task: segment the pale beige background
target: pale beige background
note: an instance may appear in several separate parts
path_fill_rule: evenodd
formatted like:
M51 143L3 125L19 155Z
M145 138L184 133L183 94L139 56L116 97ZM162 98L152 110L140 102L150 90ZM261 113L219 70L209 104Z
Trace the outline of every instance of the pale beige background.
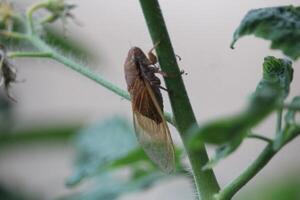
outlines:
M269 42L251 37L246 37L238 42L234 51L229 48L233 32L242 18L249 9L276 5L299 4L299 0L248 0L240 1L228 0L224 1L212 0L208 1L190 0L161 0L161 5L176 53L182 57L180 67L189 73L184 79L193 106L199 122L204 122L215 117L233 113L241 109L246 103L247 99L261 77L261 63L266 55L282 56L281 52L269 50ZM26 82L15 86L13 92L19 101L15 110L20 122L31 122L37 125L46 120L54 123L62 120L91 122L111 116L117 113L129 117L131 113L129 103L84 77L53 61L20 59L14 64L18 67L20 79L25 78ZM123 71L123 63L129 48L135 45L147 50L152 46L139 5L138 0L77 0L78 8L75 12L76 16L85 26L80 27L70 24L68 34L75 38L99 55L100 64L93 66L96 71L123 88L126 88ZM70 192L64 185L64 181L70 174L74 154L72 148L67 146L60 146L49 144L48 146L20 147L13 149L8 149L0 154L0 179L5 181L9 185L24 190L39 194L41 199L51 199ZM264 143L251 140L247 140L239 150L216 167L216 173L222 186L238 174L253 160L263 147ZM279 153L265 169L249 184L248 188L252 188L263 180L280 179L280 174L300 169L300 160L298 154L300 142L296 139ZM160 184L144 193L140 194L131 194L120 199L126 200L149 199L172 199L176 200L193 199L194 193L189 182L184 179ZM300 93L300 62L294 64L296 78L293 84L291 93L295 95ZM258 129L272 137L274 116ZM177 133L173 131L173 135L179 143ZM170 110L167 99L166 110Z

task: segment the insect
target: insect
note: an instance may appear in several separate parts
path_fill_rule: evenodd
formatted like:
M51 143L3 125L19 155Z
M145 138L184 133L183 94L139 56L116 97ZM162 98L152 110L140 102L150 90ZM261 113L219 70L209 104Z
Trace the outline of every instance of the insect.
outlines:
M173 144L169 129L163 114L163 101L160 89L167 90L161 86L160 80L154 73L159 73L165 76L167 75L155 66L157 60L156 56L152 53L155 47L150 50L148 54L148 59L140 48L136 47L132 47L129 51L124 65L125 77L127 84L127 88L131 96L132 104L134 126L137 138L139 142L150 159L160 167L163 172L170 173L175 169L175 157Z

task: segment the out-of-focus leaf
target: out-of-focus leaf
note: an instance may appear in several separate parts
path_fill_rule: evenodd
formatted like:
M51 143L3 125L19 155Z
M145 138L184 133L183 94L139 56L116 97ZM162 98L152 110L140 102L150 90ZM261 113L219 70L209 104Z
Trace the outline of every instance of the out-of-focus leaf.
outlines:
M4 145L9 145L18 143L31 142L37 142L46 141L46 142L55 140L56 141L64 141L70 139L71 136L75 134L75 132L79 129L79 125L69 126L63 126L57 125L59 126L43 127L38 127L25 130L17 131L12 132L8 134L4 134L0 135L0 147Z
M75 56L80 59L84 58L85 59L89 59L93 58L94 54L84 47L84 44L82 44L82 41L77 41L69 37L65 36L65 35L54 28L49 26L44 26L44 31L43 38L46 42L52 46L57 48L63 52L64 53Z
M265 57L263 65L263 77L259 84L258 85L256 91L258 91L262 89L268 85L274 86L279 88L281 93L282 99L283 100L288 96L290 89L290 85L293 79L293 73L292 62L286 59L279 59L272 56L267 56L269 57Z
M42 21L43 24L48 23L52 23L58 20L59 19L61 19L63 23L66 23L66 20L69 18L75 20L75 17L71 11L77 7L77 5L73 4L69 4L67 1L63 0L49 0L45 6L45 8L49 13L50 14L49 16L44 18Z
M7 97L6 97L0 93L0 137L1 139L1 135L6 133L9 132L12 121L12 105L10 101L9 101Z
M288 6L284 6L282 7L276 7L257 9L249 11L247 15L246 15L237 29L234 34L233 41L231 46L233 47L235 43L239 38L243 36L252 34L258 37L272 41L271 48L274 49L278 49L282 50L284 54L295 60L300 57L300 7Z
M22 41L18 39L5 37L0 34L0 44L2 44L8 47L15 48L27 47L28 46L28 42L26 41ZM23 26L22 25L21 21L17 20L15 20L13 26L13 31L21 33L25 31ZM0 31L2 31L4 27L4 26L5 25L0 23Z
M229 142L226 143L217 148L214 156L210 159L208 163L203 166L202 170L206 170L211 169L222 159L226 157L236 150L239 147L243 140L243 137L237 137L235 138Z
M94 175L113 163L117 160L123 158L129 154L135 151L138 147L137 141L134 134L133 130L125 120L117 117L103 121L102 123L93 125L81 130L78 135L75 139L75 144L77 149L78 155L76 162L76 169L74 174L67 180L67 185L72 186L80 182L84 178Z
M118 117L114 117L98 124L92 125L80 131L74 141L77 149L77 161L75 164L75 173L67 180L67 185L72 186L77 185L83 178L91 178L95 186L92 190L83 191L74 195L62 199L73 200L113 200L125 193L139 191L149 187L158 181L163 180L169 177L180 175L185 173L184 167L179 163L179 158L182 151L177 149L176 152L177 168L176 172L171 175L166 175L159 170L147 157L141 147L139 147L132 128L124 119ZM118 171L126 169L127 175L122 177L118 176Z
M14 4L13 4L8 1L1 1L0 4L0 32L4 31L7 32L14 32L25 33L26 29L23 25L25 23L21 21L25 19L22 19L14 8ZM6 46L15 47L20 45L24 42L17 40L19 39L9 39L6 37L2 37L1 33L0 36L0 44L2 44Z
M233 116L224 118L205 124L199 128L197 126L191 129L189 142L190 148L198 148L204 143L209 143L219 145L215 155L211 160L204 168L205 169L212 168L220 159L224 158L237 149L249 132L253 128L268 116L271 112L275 110L282 101L286 98L289 93L290 84L293 78L293 71L290 61L269 56L265 58L263 66L263 78L259 83L254 94L253 94L250 102L247 108L243 111Z
M117 199L123 195L123 194L133 192L137 192L148 188L156 182L160 180L166 179L169 175L166 175L161 172L155 171L157 172L146 174L135 179L120 179L114 178L111 174L107 174L103 175L97 177L93 188L90 190L72 195L68 197L63 198L60 200L113 200Z
M256 125L260 122L273 111L277 104L278 100L278 89L268 86L258 91L253 95L251 99L248 107L242 112L232 117L228 117L217 120L203 125L202 127L191 130L190 144L192 148L196 148L203 142L215 144L222 144L230 141L237 137L245 137L248 130Z
M34 200L38 198L35 198L33 194L29 195L30 194L24 194L23 192L17 191L15 189L4 187L1 185L0 186L0 199L3 200Z
M232 117L223 118L206 124L199 128L195 128L191 130L191 136L189 142L190 148L198 148L203 143L208 143L220 145L216 152L215 156L211 160L203 169L208 169L213 167L220 159L224 158L237 149L249 132L250 129L254 127L269 115L276 107L278 103L279 95L278 90L270 86L267 86L262 89L258 91L253 95L248 107L242 112Z

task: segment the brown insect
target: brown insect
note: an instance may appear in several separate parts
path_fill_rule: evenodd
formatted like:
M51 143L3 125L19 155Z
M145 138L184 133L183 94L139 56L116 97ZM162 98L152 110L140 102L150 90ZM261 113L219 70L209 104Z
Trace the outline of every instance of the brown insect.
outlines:
M133 118L136 135L139 142L150 159L160 167L164 172L169 173L173 171L175 167L175 160L173 144L168 126L163 114L163 101L160 89L165 89L160 84L160 80L154 73L159 73L166 77L166 74L161 71L155 65L157 62L157 58L152 52L155 47L150 50L148 54L148 59L140 48L136 47L132 47L129 51L124 65L125 71L125 76L129 93L130 93L132 102Z

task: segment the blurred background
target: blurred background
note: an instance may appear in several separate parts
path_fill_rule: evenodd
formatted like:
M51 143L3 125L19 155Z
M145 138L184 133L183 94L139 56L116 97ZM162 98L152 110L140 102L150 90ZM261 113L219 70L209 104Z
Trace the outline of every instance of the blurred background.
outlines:
M14 85L11 90L18 103L9 102L11 109L8 115L13 119L10 125L13 131L19 133L32 132L32 138L27 137L21 138L21 142L9 141L0 143L0 184L3 194L12 191L30 199L58 199L91 187L85 182L74 188L67 188L64 183L73 173L76 154L73 135L82 127L100 123L115 116L126 119L131 126L131 108L130 103L79 74L54 61L43 59L18 59L13 63L18 70L18 79L26 81ZM233 33L249 9L273 6L299 4L299 0L246 0L238 2L233 0L221 1L216 0L202 1L160 0L161 6L175 51L182 59L179 63L180 67L188 73L183 78L199 123L222 116L233 114L243 108L261 78L262 64L264 57L268 55L284 57L280 52L269 49L270 42L252 37L246 37L237 42L235 51L229 48ZM128 0L89 0L83 1L75 0L70 2L78 6L73 12L82 25L78 26L70 21L67 25L66 37L76 42L89 51L94 60L88 62L86 58L74 57L78 62L89 64L93 70L126 90L123 66L129 47L136 46L148 51L152 45L138 1ZM285 199L300 199L298 188L300 187L300 161L298 153L300 142L299 137L285 147L249 184L236 195L234 199L273 199L280 194L284 194ZM195 192L189 179L181 176L167 181L158 182L146 190L124 194L117 199L128 200L172 199L176 200L193 199ZM216 166L215 172L222 187L235 177L252 162L265 145L262 141L246 140L239 150ZM295 74L290 96L299 95L300 87L300 61L294 63ZM272 116L256 130L272 138L276 118ZM34 1L14 0L16 9L22 11ZM177 132L172 128L172 134L176 144L181 145ZM166 93L164 94L165 110L171 111ZM57 30L62 30L63 26L59 22L55 24ZM8 103L4 100L0 104L8 109ZM38 134L44 134L46 138L34 137ZM209 146L209 152L213 154L213 149Z

